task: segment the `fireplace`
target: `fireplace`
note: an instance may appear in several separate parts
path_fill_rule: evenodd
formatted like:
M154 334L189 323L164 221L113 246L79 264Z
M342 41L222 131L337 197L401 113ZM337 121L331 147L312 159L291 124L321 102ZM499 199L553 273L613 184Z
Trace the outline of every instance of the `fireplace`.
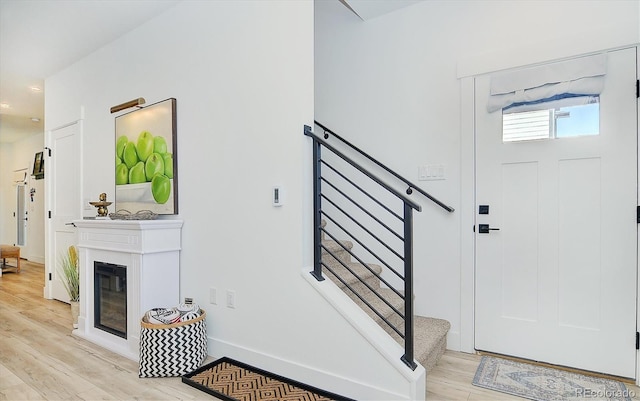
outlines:
M127 297L126 274L126 266L102 262L100 261L94 261L94 327L123 338L127 339Z
M78 319L78 328L72 333L135 361L139 360L140 320L145 312L153 308L168 308L179 304L181 229L183 222L178 220L74 220L78 229L78 244L80 268L80 315Z

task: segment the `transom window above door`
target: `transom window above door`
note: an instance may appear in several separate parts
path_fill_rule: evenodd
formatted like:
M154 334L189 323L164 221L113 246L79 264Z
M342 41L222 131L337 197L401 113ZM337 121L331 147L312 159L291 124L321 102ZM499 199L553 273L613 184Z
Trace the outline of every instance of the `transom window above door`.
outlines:
M565 99L566 105L556 105L550 109L544 102L540 104L532 110L521 111L503 110L503 142L511 142L552 139L585 136L599 135L599 124L600 118L599 96L587 96Z
M487 108L488 113L501 111L503 123L503 142L513 142L599 135L600 117L600 95L603 91L607 67L607 54L597 54L579 58L491 74L490 90Z

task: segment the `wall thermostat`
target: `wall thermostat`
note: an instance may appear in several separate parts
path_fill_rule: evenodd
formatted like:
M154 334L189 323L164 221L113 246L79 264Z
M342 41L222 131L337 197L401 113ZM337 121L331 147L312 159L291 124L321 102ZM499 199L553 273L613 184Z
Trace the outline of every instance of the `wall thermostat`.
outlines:
M283 192L281 188L282 187L277 186L273 187L272 196L272 202L273 206L282 206L283 202Z

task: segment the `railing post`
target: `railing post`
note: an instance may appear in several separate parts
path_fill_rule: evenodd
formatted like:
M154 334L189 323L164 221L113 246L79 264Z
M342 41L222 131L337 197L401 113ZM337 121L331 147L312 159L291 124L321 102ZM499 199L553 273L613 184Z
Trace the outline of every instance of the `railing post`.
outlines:
M321 157L321 144L313 138L313 190L314 230L314 270L310 273L319 281L323 281L321 259L321 240L322 236L321 229ZM312 128L305 125L305 131Z
M414 370L417 366L414 360L414 341L413 296L413 223L412 219L413 209L405 201L404 206L404 296L405 306L404 310L405 318L405 325L404 329L405 336L404 340L405 348L405 353L401 359L407 366Z

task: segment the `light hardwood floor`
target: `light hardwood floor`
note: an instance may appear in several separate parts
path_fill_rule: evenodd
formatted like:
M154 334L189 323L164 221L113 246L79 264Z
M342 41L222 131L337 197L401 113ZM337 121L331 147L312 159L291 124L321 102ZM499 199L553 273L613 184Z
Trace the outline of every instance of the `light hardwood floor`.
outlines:
M72 335L70 308L68 304L43 298L44 266L23 260L21 273L7 271L0 278L0 400L215 400L215 398L182 383L180 378L139 378L137 363ZM480 359L478 355L447 351L441 360L427 377L428 400L524 400L519 398L474 387L471 383ZM626 385L640 397L640 389L634 386Z

